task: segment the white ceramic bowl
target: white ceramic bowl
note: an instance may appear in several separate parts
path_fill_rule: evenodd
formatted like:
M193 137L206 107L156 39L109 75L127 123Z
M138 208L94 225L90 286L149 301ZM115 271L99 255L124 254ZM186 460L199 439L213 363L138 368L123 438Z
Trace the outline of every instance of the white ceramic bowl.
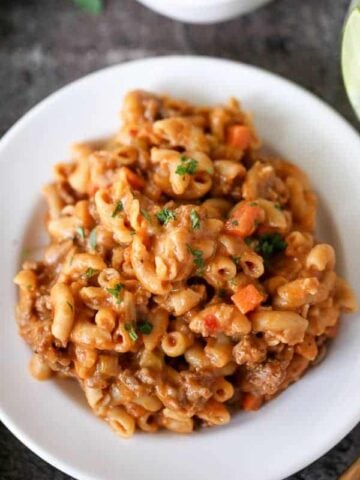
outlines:
M137 0L141 3L159 13L174 19L189 23L207 24L219 22L231 19L239 15L245 14L273 0Z
M78 386L69 380L40 383L31 379L26 370L31 351L17 335L14 317L16 294L12 279L18 267L23 246L36 246L40 240L37 232L43 229L43 203L39 192L42 184L50 179L53 164L68 158L68 145L77 140L104 137L118 128L118 112L124 93L132 88L144 88L206 103L223 102L231 95L238 96L246 109L254 113L256 126L266 145L298 164L309 173L320 199L319 238L335 244L339 259L338 268L359 291L360 256L359 251L360 228L359 215L360 142L358 134L337 114L311 94L280 78L253 67L227 61L200 57L159 57L120 65L103 70L74 83L48 98L21 119L0 141L0 266L1 278L0 301L0 417L15 435L40 456L60 469L81 480L226 480L230 478L249 480L278 480L309 464L337 443L360 420L360 322L358 316L344 318L339 335L331 346L328 357L302 379L256 413L239 413L226 427L204 430L185 437L165 432L156 435L140 434L129 440L121 439L91 413Z

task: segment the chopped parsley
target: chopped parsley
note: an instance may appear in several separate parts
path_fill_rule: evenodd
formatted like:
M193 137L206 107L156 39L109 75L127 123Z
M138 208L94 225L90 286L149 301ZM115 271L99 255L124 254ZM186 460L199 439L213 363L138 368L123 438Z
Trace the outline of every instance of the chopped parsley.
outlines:
M160 223L164 225L167 225L170 221L175 220L176 216L174 212L175 211L169 210L171 209L164 208L157 213L156 216Z
M278 253L284 250L287 246L287 244L277 232L273 234L264 234L258 238L257 243L255 247L255 251L261 255L262 255L265 260L269 259L271 255Z
M85 239L85 235L84 228L82 227L78 227L77 226L76 231L81 239L83 240Z
M240 258L242 257L234 255L232 256L231 257L232 261L234 262L236 266L238 266L240 262Z
M196 230L200 229L200 218L198 214L195 210L191 210L190 216L192 227L195 231Z
M123 211L123 204L121 200L117 202L114 209L112 213L112 218L116 217L118 213L121 213L119 212Z
M197 268L197 273L201 276L204 272L205 267L205 263L203 257L203 251L198 249L194 249L191 245L187 244L188 251L190 252L193 257L193 259L194 263Z
M234 219L232 221L231 219L231 224L234 226L238 226L239 224L238 220Z
M153 325L149 322L147 321L143 321L139 323L137 327L139 332L143 334L147 335L151 333L153 329Z
M255 202L252 202L248 205L251 206L253 207L259 205Z
M180 158L181 162L177 167L175 173L182 176L186 174L192 175L196 172L198 165L198 161L189 157L184 156L183 154Z
M98 271L98 270L93 269L92 267L89 267L84 274L84 276L88 279L92 277L99 272Z
M138 324L134 322L128 323L125 324L125 329L129 334L130 339L134 342L138 339L138 333L140 333L144 335L148 335L152 332L153 328L152 324L145 320L138 323Z
M245 244L249 246L251 245L254 240L252 237L246 237L244 240Z
M117 303L120 303L121 301L120 295L124 287L124 285L120 283L119 283L114 286L116 287L111 288L107 288L106 291L110 294L116 299Z
M211 167L207 169L206 168L207 173L209 173L211 175L215 174L214 173L214 169Z
M93 250L96 250L97 244L97 235L96 226L91 232L89 237L89 241L90 245Z
M125 329L128 333L131 340L134 342L138 339L138 336L136 330L136 324L133 322L125 324Z
M152 223L151 220L150 214L146 211L146 210L142 209L140 210L143 217L150 223Z
M283 208L281 204L277 203L274 205L275 208L281 211L283 210Z

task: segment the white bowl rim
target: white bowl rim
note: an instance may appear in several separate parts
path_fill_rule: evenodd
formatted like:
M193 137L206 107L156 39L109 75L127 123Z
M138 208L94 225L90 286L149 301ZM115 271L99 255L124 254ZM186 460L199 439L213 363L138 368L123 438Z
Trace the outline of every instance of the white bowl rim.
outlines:
M185 59L192 59L198 62L211 61L243 67L256 73L265 74L270 77L293 89L295 88L319 107L326 113L334 118L350 131L360 140L359 132L333 108L315 95L301 86L279 75L256 66L237 61L210 56L192 55L159 55L159 56L127 61L96 70L69 83L47 96L28 111L10 127L0 140L0 154L18 133L23 128L60 96L68 90L95 77L130 64L150 63L156 61L181 61ZM79 480L100 480L96 477L90 476L58 458L39 445L38 441L22 431L21 426L17 424L16 420L7 415L2 406L0 396L0 419L9 430L25 445L38 456L61 471ZM324 455L346 436L360 422L360 404L357 409L353 410L346 420L334 432L332 437L328 437L325 441L303 458L282 471L284 479L306 467ZM270 480L279 480L278 476L272 476ZM216 2L221 2L224 0L209 0Z
M195 8L207 5L209 6L220 5L225 5L231 3L242 4L244 0L154 0L150 0L154 3L161 4L167 3L169 1L174 5L189 8ZM264 4L274 0L259 0Z
M239 4L243 3L244 0L147 0L148 4L152 3L158 5L156 6L162 5L171 1L172 5L170 6L175 8L179 7L193 9L204 6L209 6L213 7L218 5ZM274 0L258 0L257 7L258 8L262 5L269 3Z

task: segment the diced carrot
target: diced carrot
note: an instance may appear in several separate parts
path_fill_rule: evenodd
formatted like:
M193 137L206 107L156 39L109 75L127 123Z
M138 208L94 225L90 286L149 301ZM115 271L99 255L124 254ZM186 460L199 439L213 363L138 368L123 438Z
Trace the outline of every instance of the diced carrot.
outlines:
M256 396L250 393L244 393L241 400L241 405L244 410L249 411L253 411L258 410L261 406L263 402L263 398L260 396Z
M126 176L128 181L133 188L138 189L142 189L145 185L145 181L138 175L128 168L127 167L123 167L126 173Z
M262 220L264 215L263 209L259 207L260 206L243 203L233 211L229 219L225 224L225 229L227 233L234 235L239 236L243 238L250 236L255 230L257 226L257 222Z
M207 329L211 331L217 330L219 327L218 320L216 316L212 314L207 314L204 319L204 323Z
M244 125L240 125L236 124L237 125L232 125L227 128L226 137L226 142L230 145L239 149L244 150L249 147L251 142L252 136L250 128Z
M237 291L231 298L233 302L240 311L241 313L245 314L253 310L258 307L265 298L254 285L250 284L244 287L240 287Z

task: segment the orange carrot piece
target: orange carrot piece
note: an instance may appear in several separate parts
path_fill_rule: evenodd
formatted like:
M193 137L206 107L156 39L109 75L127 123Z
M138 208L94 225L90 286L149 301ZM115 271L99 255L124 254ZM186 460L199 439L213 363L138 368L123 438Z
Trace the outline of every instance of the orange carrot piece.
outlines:
M227 128L226 137L226 142L230 145L237 148L243 150L247 149L250 145L252 138L251 130L248 126L235 124L237 125L232 125Z
M236 306L240 311L241 313L245 314L257 308L265 298L254 285L250 284L244 287L240 287L235 294L231 296L231 299Z
M241 400L241 405L244 410L249 411L253 411L258 410L261 406L263 402L263 400L261 396L256 396L250 393L244 393Z
M248 204L242 204L233 211L229 220L225 224L225 230L228 234L239 236L243 238L250 236L255 230L257 226L257 221L261 221L264 215L263 211L259 206Z
M128 181L133 188L138 189L142 189L145 185L145 181L138 175L128 168L127 167L123 167L126 173L126 176Z

